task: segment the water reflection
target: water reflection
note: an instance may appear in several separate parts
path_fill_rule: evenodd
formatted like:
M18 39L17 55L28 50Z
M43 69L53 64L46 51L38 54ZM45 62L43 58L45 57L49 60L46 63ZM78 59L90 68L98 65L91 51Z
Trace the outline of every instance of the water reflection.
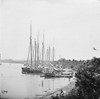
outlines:
M64 86L68 84L69 82L70 81L66 78L57 78L45 79L44 77L40 77L40 75L33 75L23 74L21 73L21 69L22 65L18 64L8 64L6 63L1 66L0 67L0 89L2 90L6 90L9 92L5 93L0 92L0 93L2 96L3 97L7 97L15 99L16 97L16 99L21 98L19 99L23 98L22 99L26 97L31 98L37 96L35 95L40 95L44 94L48 92L50 92L56 89Z

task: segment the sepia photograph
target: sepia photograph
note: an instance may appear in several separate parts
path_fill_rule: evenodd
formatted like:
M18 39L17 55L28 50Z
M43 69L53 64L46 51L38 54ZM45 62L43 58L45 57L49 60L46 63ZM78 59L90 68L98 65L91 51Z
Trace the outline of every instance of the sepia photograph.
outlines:
M0 99L100 99L100 0L0 0Z

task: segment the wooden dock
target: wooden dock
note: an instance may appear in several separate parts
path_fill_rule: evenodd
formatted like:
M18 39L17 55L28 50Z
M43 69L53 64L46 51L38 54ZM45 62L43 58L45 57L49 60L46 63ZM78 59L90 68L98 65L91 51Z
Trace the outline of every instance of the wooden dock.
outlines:
M55 75L54 77L50 77L51 78L70 78L74 76L72 75ZM44 75L40 75L40 77L45 77L45 76ZM50 78L48 77L46 77L46 78Z

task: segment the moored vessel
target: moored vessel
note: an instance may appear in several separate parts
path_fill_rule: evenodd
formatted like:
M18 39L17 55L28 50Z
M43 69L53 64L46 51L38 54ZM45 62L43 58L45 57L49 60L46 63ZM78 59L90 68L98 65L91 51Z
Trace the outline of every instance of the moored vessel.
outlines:
M36 42L35 40L35 45L33 46L35 46L33 49L32 38L32 24L30 24L30 44L29 49L28 56L26 64L25 63L23 68L22 66L22 73L33 74L38 74L42 73L42 68L38 67L36 60L37 47ZM34 55L35 53L35 57ZM34 61L33 59L34 57Z

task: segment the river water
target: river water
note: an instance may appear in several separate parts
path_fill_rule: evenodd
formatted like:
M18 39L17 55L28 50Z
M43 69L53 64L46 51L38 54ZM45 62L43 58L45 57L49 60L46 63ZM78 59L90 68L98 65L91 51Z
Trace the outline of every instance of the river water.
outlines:
M70 82L68 78L53 78L45 79L44 77L40 77L40 75L24 74L21 73L21 67L24 65L20 64L16 64L6 63L2 63L4 64L0 65L0 91L1 89L0 94L2 98L18 99L32 98L34 99L35 96L42 95L55 90L58 88L60 88L66 85ZM7 92L8 93L4 92L3 94L2 90L3 91L6 90Z

